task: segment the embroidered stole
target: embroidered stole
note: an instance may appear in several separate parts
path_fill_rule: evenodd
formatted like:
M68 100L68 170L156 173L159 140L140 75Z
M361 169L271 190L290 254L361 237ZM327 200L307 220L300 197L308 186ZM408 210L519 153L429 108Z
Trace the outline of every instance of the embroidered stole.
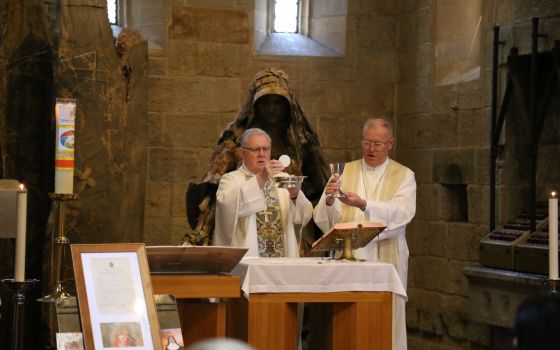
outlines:
M384 172L380 179L379 192L375 194L377 198L368 198L364 184L361 159L346 164L343 175L341 179L341 190L355 191L360 197L378 201L388 201L390 200L400 184L404 180L406 173L404 167L390 159ZM375 242L377 243L377 259L380 261L390 263L396 266L397 262L397 241L393 238ZM340 222L361 222L365 221L365 214L360 209L345 205L341 205L341 218Z
M260 257L284 257L285 255L284 235L283 230L281 213L276 186L273 179L266 180L264 187L264 191L266 202L266 209L257 213L256 216L257 226L258 248Z

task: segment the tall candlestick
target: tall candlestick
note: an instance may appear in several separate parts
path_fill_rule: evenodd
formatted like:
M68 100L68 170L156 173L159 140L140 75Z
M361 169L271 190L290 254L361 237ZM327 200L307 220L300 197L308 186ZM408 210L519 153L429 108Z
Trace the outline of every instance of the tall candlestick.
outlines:
M56 121L56 144L55 167L55 193L64 194L73 194L74 166L75 132L75 125L76 103L76 99L57 99L55 107Z
M558 280L559 277L558 272L558 198L557 193L553 191L550 196L549 201L549 279L554 280Z
M26 232L27 210L27 191L21 183L17 195L17 231L16 238L15 261L15 266L14 279L18 282L25 282L25 266L26 244Z

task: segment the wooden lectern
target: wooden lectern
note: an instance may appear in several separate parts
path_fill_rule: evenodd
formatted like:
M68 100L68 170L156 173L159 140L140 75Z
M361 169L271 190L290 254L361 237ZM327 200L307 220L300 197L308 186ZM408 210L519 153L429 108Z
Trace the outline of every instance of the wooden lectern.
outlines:
M214 275L195 274L197 275L158 274L151 276L152 285L154 294L171 294L176 297L179 316L185 347L193 344L200 340L226 336L226 303L221 298L240 298L240 281L239 276L232 276L228 274ZM219 298L216 302L205 302L196 299L207 299L209 298Z
M364 261L360 259L356 259L352 254L352 250L363 247L367 244L387 227L383 224L371 222L357 223L353 222L337 223L320 238L312 244L311 252L326 251L343 251L336 259L339 260Z
M224 299L240 298L240 277L228 274L248 249L243 248L208 246L154 246L146 248L151 272L151 278L154 294L171 294L176 297L179 316L185 347L204 339L226 337L226 304Z

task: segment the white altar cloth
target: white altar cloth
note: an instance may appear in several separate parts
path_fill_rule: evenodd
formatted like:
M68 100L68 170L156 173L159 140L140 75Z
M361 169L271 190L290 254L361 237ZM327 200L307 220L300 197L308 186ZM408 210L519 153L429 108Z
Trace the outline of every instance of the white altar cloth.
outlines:
M240 276L241 282L241 288L247 298L252 293L327 293L349 291L389 291L406 299L407 296L401 281L393 265L380 262L357 262L328 260L320 258L267 258L245 257L238 264L231 273Z

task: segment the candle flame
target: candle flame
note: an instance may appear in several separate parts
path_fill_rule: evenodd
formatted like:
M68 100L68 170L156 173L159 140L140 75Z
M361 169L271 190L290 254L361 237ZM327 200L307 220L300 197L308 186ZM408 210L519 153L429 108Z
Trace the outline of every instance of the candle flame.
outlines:
M22 184L20 184L19 187L20 190L23 191L25 190L25 186Z
M555 198L557 197L557 193L556 191L552 191L550 194L551 197L549 198Z

